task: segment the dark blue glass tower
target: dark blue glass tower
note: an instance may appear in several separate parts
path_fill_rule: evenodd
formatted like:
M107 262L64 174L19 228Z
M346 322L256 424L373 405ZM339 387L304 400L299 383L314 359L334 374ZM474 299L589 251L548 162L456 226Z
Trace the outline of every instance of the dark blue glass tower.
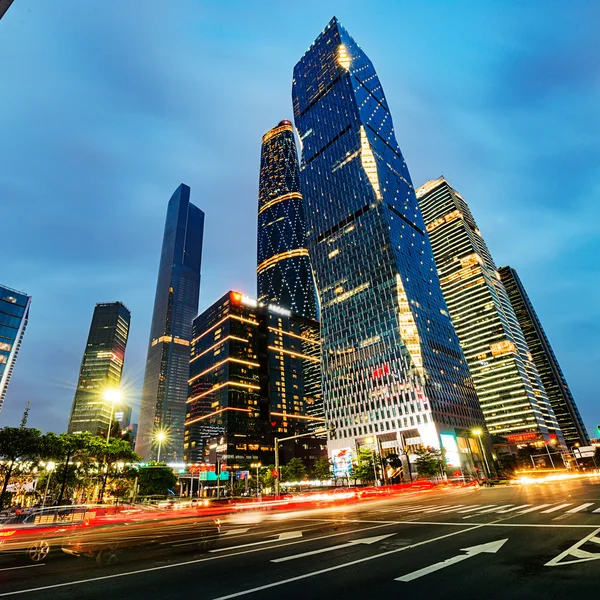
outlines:
M21 292L0 285L0 410L1 410L8 386L15 364L28 321L31 297Z
M156 459L157 451L156 435L160 431L166 435L161 444L161 459L166 460L182 460L183 442L189 371L190 346L192 331L192 322L198 311L204 220L204 212L190 203L190 187L181 183L171 198L168 205L146 366L136 447L136 451L145 459Z
M281 121L278 126L267 132L262 139L258 211L258 242L257 277L258 301L267 304L271 303L287 309L305 318L316 319L316 302L313 278L306 243L306 234L303 203L300 187L298 158L292 124L288 121Z
M373 64L334 17L294 68L293 95L295 122L302 146L301 181L307 220L307 242L319 296L321 313L324 404L327 421L336 427L328 446L333 453L365 445L401 450L423 445L447 447L447 456L463 464L470 441L466 431L475 425L483 426L483 418L469 372L443 298L430 245L406 164L397 143L388 105Z

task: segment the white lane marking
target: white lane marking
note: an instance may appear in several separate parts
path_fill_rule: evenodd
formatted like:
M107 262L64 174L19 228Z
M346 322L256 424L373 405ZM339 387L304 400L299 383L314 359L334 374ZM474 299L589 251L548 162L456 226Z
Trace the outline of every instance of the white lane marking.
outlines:
M561 509L572 505L572 503L564 503L546 510L542 511L541 515L542 514L547 514L555 512Z
M499 511L500 509L507 508L508 508L514 505L511 504L506 504L508 505L503 505L485 509L478 512L474 514L466 515L468 516L463 517L463 519L468 519L477 516L490 513Z
M526 510L524 510L518 513L518 515L522 515L536 511L546 507L551 506L551 504L546 503L548 504L543 504L535 506Z
M549 567L590 561L600 559L600 547L599 551L594 553L582 550L579 548L587 542L593 542L600 545L600 537L597 536L600 532L600 528L596 530L576 543L553 559L548 562L544 565ZM564 560L567 556L573 556L577 559Z
M270 550L274 548L280 549L285 546L292 545L347 535L349 532L345 531L326 535L315 538L308 538L300 540L263 548L251 549L224 555L208 557L142 569L116 574L95 577L33 588L12 591L10 592L0 593L0 597L27 594L27 593L78 585L104 580L112 579L150 572L158 571L196 564L209 561L227 559L234 556ZM357 533L387 527L400 523L396 521L387 521L374 526L353 530L352 533ZM456 522L450 525L457 526ZM414 524L422 524L420 521Z
M446 508L450 508L454 505L443 505L438 507L434 507L427 509L420 510L417 512L427 513L431 513L436 512L442 510Z
M594 505L594 503L585 503L583 504L567 511L566 510L566 514L572 514L577 513L589 507Z
M499 514L503 514L508 513L531 506L531 504L526 504L522 505L519 505L515 507L506 509L507 510L502 510L498 511Z
M285 532L272 537L276 537L276 540L270 539L240 545L210 550L211 553L223 552L231 550L236 550L242 548L250 547L282 541L292 539L294 539L302 537L302 531L294 531L290 532Z
M507 538L484 544L460 549L467 554L458 555L405 575L395 579L396 581L409 582L455 564L476 556L482 553L497 553L500 548L509 540Z
M460 515L461 514L467 513L479 510L484 507L481 505L475 505L474 507L464 510L459 511ZM490 506L494 506L496 505L492 505Z
M224 536L241 534L245 533L251 529L249 528L240 528L238 529L232 529L224 531L221 535Z
M447 509L442 509L444 510L439 511L439 514L443 514L453 512L458 511L459 508L464 508L468 505L464 505L460 504L462 505L456 505L451 508Z
M596 509L593 512L592 510L592 514L599 513L600 513L600 508Z
M20 566L4 568L1 568L0 571L8 571L13 570L30 568L35 567L40 567L45 565L45 563L39 563L41 564L36 564Z
M212 599L215 600L228 600L286 584L316 576L322 574L345 568L372 560L376 560L384 556L390 555L444 539L483 527L483 523L434 538L392 550L341 564L300 575L261 586Z
M296 559L337 550L342 549L361 544L371 545L394 535L395 533L372 537L356 539L343 544L341 544L334 546L323 548L294 555L291 555L271 560L271 562L276 563L285 562Z

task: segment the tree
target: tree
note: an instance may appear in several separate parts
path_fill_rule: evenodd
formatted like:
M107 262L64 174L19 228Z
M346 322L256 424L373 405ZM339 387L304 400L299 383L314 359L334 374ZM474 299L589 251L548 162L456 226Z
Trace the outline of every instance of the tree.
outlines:
M154 463L146 467L140 467L138 471L138 478L139 490L141 495L166 495L170 489L174 487L177 482L177 478L172 469L163 464L158 464Z
M444 473L445 467L442 450L434 448L429 447L425 448L420 448L416 450L417 457L415 463L419 476L429 478L439 476Z
M368 448L360 448L355 465L353 470L352 477L355 481L359 480L364 484L374 483L376 478L375 469L379 470L381 463L379 456L375 456L375 463L374 460L374 451Z
M0 472L3 477L2 489L0 493L0 508L2 508L6 494L7 487L17 465L17 461L38 461L42 447L40 430L23 427L26 420L26 415L20 428L10 427L5 427L0 430L0 468Z
M99 499L102 501L110 472L115 463L122 462L135 462L142 458L133 451L129 442L119 439L112 439L107 443L102 438L95 437L92 441L92 452L100 464L104 465L104 471Z
M294 457L289 461L287 465L283 467L282 472L282 480L287 482L300 481L306 476L306 468L302 461L298 458Z
M314 464L312 470L314 477L320 481L332 478L332 465L328 457L325 456L318 459Z

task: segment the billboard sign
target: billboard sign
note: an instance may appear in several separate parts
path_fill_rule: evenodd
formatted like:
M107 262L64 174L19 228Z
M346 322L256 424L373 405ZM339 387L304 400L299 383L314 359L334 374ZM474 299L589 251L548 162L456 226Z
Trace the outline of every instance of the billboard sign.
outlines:
M351 448L340 448L332 451L333 472L334 477L349 477L352 473L352 459L353 453Z
M442 446L445 451L445 461L448 466L460 466L459 450L456 437L454 434L442 433L440 436Z

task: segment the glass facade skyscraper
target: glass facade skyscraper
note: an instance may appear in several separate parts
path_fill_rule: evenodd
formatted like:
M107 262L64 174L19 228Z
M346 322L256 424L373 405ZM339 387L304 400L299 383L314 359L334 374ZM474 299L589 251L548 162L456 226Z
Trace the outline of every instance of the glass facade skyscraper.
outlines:
M68 433L89 432L95 435L106 435L111 422L111 416L118 410L119 405L114 406L103 396L108 389L117 390L120 385L130 324L130 312L120 301L109 303L99 303L95 307L80 370L77 388L73 402L68 428Z
M284 120L264 135L262 139L258 211L258 234L257 285L259 302L274 304L310 319L315 319L317 314L314 284L306 243L306 234L303 201L300 191L298 156L291 122Z
M320 303L324 408L328 424L336 427L327 444L332 455L353 453L357 446L372 444L402 454L407 446L410 451L422 446L448 446L449 465L466 462L469 429L484 422L474 388L442 295L431 249L406 163L397 144L388 104L371 61L334 17L295 66L293 80L293 106L302 152L300 177L306 212L308 247Z
M501 278L532 356L548 398L567 445L571 447L578 443L583 447L590 443L584 424L564 375L540 321L517 272L513 268L506 266L499 269Z
M443 178L426 182L417 192L435 258L443 292L472 375L489 431L519 443L550 441L554 437L562 443L560 429L517 319L490 253L467 204L459 193Z
M185 461L200 462L208 459L208 446L215 438L219 440L219 462L229 466L260 459L265 465L273 462L273 438L310 432L314 424L322 425L319 324L275 305L266 305L237 292L230 291L195 319L191 350L189 394L185 436L184 457Z
M190 188L182 183L173 194L168 204L145 373L136 446L136 451L146 460L155 459L157 454L155 436L158 431L164 431L166 435L161 447L161 457L165 460L181 460L182 454L189 371L190 343L192 334L192 322L198 311L204 220L204 212L190 202Z
M2 408L7 390L29 318L29 309L31 301L31 297L22 292L18 292L10 288L0 285L0 411Z

